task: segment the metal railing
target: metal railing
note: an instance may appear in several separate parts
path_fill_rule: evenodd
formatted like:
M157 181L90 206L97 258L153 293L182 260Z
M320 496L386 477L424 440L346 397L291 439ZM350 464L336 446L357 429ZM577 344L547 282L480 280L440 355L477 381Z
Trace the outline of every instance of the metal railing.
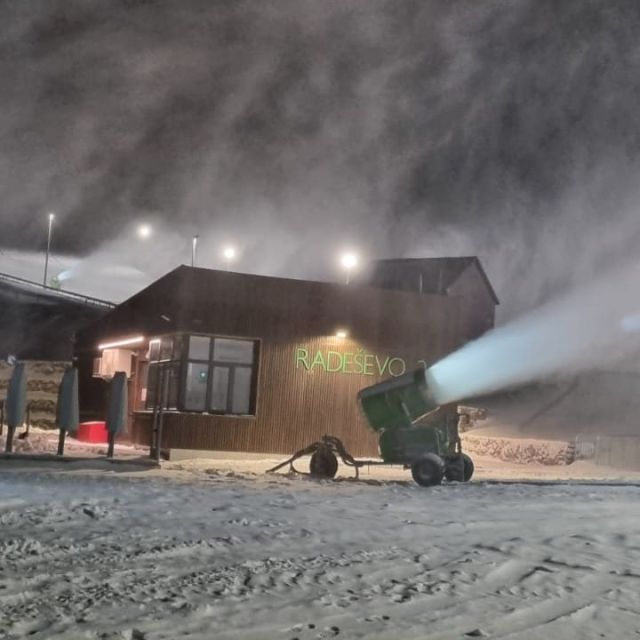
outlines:
M49 295L56 295L69 300L74 300L83 304L111 309L115 307L115 304L104 300L44 285L28 280L7 274L0 273L0 280L8 283L30 288L37 292Z

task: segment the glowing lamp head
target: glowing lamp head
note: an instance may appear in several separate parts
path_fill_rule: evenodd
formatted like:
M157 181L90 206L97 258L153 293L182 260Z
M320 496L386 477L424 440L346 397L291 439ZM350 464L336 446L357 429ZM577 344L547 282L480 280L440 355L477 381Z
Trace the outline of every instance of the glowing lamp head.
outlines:
M343 339L347 337L349 335L348 334L347 330L343 329L338 329L335 334L337 338Z
M55 214L52 212L51 211L48 215L49 224L53 222L55 218Z
M342 255L341 259L341 263L344 268L348 270L353 268L357 265L358 261L357 256L353 253L348 252Z
M143 239L146 239L150 237L152 231L150 225L146 224L141 224L138 228L138 236Z
M230 246L226 246L223 251L223 255L226 260L230 260L234 259L236 255L236 251L234 247Z

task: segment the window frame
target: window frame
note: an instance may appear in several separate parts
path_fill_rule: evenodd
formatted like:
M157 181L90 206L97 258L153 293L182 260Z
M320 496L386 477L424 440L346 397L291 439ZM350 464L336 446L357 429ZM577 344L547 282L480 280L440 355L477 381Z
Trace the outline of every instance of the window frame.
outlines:
M164 334L153 338L162 340L169 338L173 338L172 358L168 360L148 360L148 373L152 367L157 367L159 381L162 369L169 370L174 366L179 366L179 381L177 401L177 407L165 407L164 411L175 411L183 413L206 414L220 416L256 418L258 406L258 389L259 373L261 364L262 342L260 338L256 338L203 333L199 332L177 332L170 334ZM190 363L207 365L207 375L204 410L188 408L186 406L188 367ZM253 343L252 363L229 362L222 360L214 360L215 339L229 340ZM249 402L249 413L236 413L232 412L236 368L249 369L250 373ZM226 400L226 406L224 410L215 410L211 408L212 398L213 370L216 366L228 369L229 373ZM192 336L210 338L208 360L189 357L190 340ZM144 406L147 411L152 411L155 407L147 401ZM180 354L176 353L176 344L181 344ZM152 396L147 387L147 399ZM159 392L156 386L154 397Z

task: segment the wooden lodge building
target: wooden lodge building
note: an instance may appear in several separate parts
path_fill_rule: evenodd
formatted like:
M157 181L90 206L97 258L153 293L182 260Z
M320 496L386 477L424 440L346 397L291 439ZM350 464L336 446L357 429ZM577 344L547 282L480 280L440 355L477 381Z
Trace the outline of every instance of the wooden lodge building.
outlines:
M358 390L390 376L396 376L424 362L429 365L493 326L496 297L476 257L445 260L404 261L406 280L402 274L402 261L378 262L369 280L347 285L251 275L181 266L147 287L77 335L76 356L80 372L80 396L82 419L103 417L108 377L116 370L126 370L130 381L130 439L135 443L150 445L154 410L163 405L163 450L220 451L285 454L300 448L328 433L340 437L354 455L376 455L378 442L360 415L356 400Z

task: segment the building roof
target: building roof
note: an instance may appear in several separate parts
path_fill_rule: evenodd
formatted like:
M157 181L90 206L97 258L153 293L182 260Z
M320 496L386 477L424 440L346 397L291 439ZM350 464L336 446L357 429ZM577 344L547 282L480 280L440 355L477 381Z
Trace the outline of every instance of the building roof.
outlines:
M193 332L214 323L219 334L234 335L241 330L247 335L255 335L263 322L276 322L285 336L289 320L295 317L310 331L309 335L324 335L328 331L332 334L345 323L360 327L369 327L372 334L390 332L384 327L399 321L398 308L414 309L417 305L425 307L420 317L425 317L425 309L435 314L453 308L446 296L431 296L440 299L441 306L414 290L387 289L366 283L345 284L266 276L185 266L180 266L154 282L78 333L78 343L88 346L103 338L123 336L134 331L151 334L179 332Z
M393 281L398 285L407 274L414 273L419 274L422 291L428 293L446 295L448 290L462 275L470 266L475 265L489 292L495 303L499 305L499 300L478 258L474 256L466 256L464 257L421 258L386 259L377 260L374 265L372 274L367 280L371 282L391 286Z
M47 286L28 280L6 274L0 273L0 298L20 301L24 303L40 304L44 305L51 304L59 305L64 304L78 305L106 310L114 308L115 304L100 299Z

